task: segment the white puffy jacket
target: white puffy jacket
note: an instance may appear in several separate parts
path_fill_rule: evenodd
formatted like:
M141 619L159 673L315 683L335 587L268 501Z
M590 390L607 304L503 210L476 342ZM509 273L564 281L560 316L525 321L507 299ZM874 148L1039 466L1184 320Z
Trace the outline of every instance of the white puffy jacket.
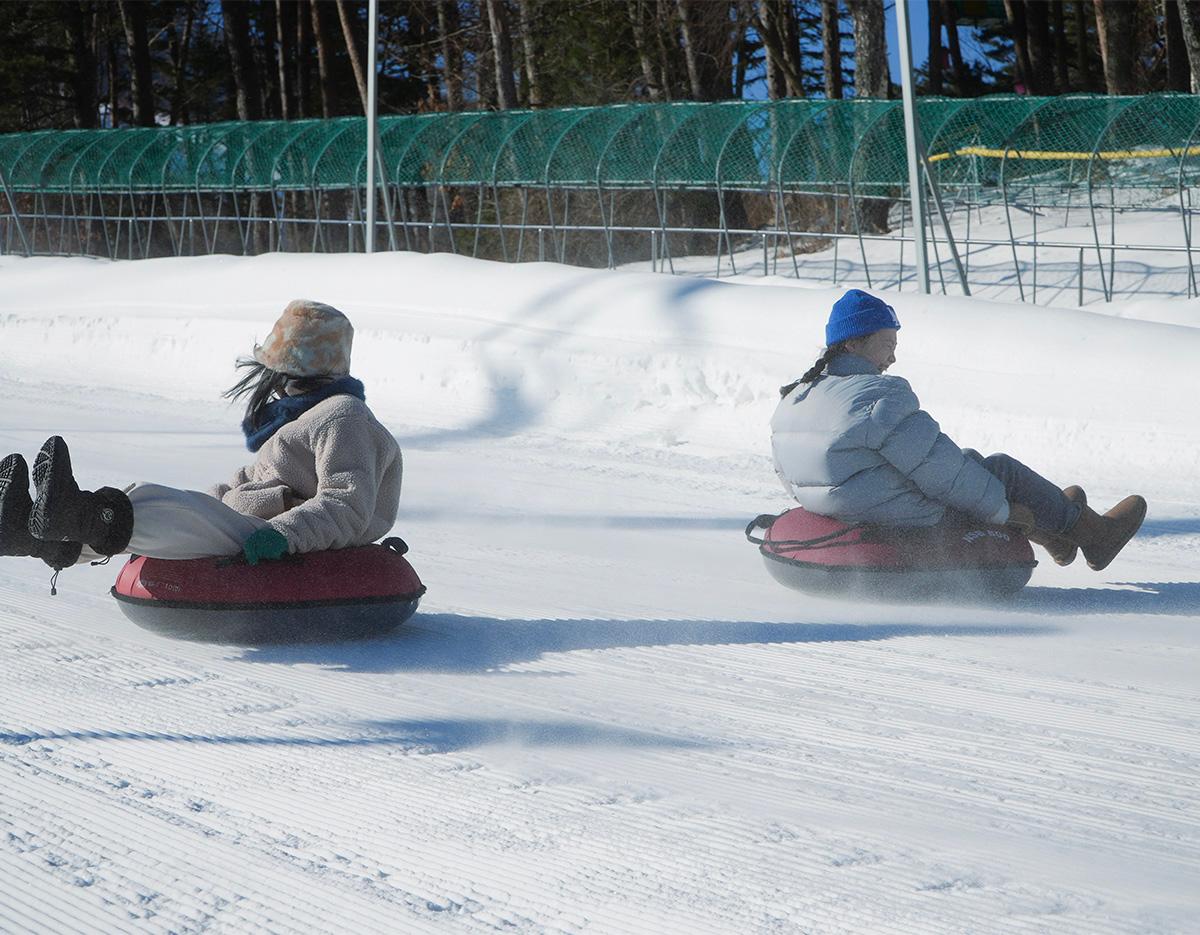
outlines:
M771 422L775 470L786 488L805 509L851 523L874 523L907 526L931 526L941 520L947 508L954 508L986 522L1003 523L1008 519L1008 503L1002 482L965 454L921 407L906 379L881 374L871 362L847 352L830 361L824 374L811 384L800 384L781 400Z

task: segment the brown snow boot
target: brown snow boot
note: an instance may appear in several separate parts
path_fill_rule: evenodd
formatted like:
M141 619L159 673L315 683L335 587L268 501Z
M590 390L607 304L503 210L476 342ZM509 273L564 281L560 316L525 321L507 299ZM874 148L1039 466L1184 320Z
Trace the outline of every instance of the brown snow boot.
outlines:
M76 563L83 548L79 542L64 541L46 542L34 538L29 532L28 525L32 502L29 491L29 475L27 463L20 454L11 454L0 461L0 556L23 556L40 558L57 571Z
M1033 542L1043 547L1055 563L1061 566L1068 566L1077 558L1078 547L1075 542L1058 534L1039 529L1035 529L1028 537ZM1072 485L1061 492L1069 501L1081 503L1085 508L1087 503L1086 494L1082 488L1076 485Z
M1063 538L1073 541L1081 549L1090 568L1098 572L1106 568L1142 525L1147 507L1146 501L1140 495L1132 495L1125 498L1102 516L1086 505L1073 527L1063 534Z
M93 492L80 490L73 476L69 452L62 437L53 436L44 444L34 463L33 476L37 494L29 517L29 531L35 538L48 541L71 541L83 543L99 554L108 556L122 552L128 544L133 532L133 509L128 497L121 491L108 486Z

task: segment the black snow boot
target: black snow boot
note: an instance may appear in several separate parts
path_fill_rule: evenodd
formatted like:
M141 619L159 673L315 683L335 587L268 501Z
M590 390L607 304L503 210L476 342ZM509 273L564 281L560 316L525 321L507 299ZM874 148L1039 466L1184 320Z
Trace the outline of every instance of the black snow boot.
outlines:
M103 487L94 492L80 490L73 476L67 445L61 437L55 436L47 440L35 460L33 474L36 495L29 520L29 531L36 538L49 541L70 541L81 542L100 554L108 556L122 552L128 544L133 530L133 508L128 498L122 491L109 487Z
M29 471L25 460L20 454L12 454L0 461L0 556L24 556L40 558L57 571L76 563L82 551L82 543L69 541L43 542L33 537L28 528L32 502L29 491Z

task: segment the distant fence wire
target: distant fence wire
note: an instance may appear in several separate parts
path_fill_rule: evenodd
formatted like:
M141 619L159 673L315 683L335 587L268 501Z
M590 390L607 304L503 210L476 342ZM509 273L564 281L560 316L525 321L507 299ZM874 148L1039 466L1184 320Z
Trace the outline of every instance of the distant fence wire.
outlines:
M509 261L542 260L606 267L648 259L653 268L672 271L681 255L710 255L719 275L762 250L762 272L800 274L804 254L834 246L833 281L853 261L871 285L887 280L870 243L912 240L902 107L896 100L801 100L758 102L639 104L547 110L426 114L379 119L375 241L378 249L452 252ZM352 252L365 249L366 124L362 117L327 120L235 122L183 127L53 131L0 135L0 249L3 253L96 256L125 259L217 253ZM1192 253L1193 189L1200 166L1200 95L1156 94L1141 96L921 98L917 106L928 153L926 198L936 193L948 216L930 228L935 253L949 226L959 244L1007 245L1019 296L1036 301L1038 249L1079 248L1080 300L1085 257L1105 299L1111 299L1119 253L1155 249L1184 256L1186 294L1199 295ZM1117 221L1125 212L1149 210L1168 220L1178 243L1157 245L1117 242ZM1053 243L1038 235L1038 216L1045 211L1075 212L1090 228L1091 244ZM971 217L986 206L1004 210L1008 241L971 239ZM940 278L945 256L933 260Z

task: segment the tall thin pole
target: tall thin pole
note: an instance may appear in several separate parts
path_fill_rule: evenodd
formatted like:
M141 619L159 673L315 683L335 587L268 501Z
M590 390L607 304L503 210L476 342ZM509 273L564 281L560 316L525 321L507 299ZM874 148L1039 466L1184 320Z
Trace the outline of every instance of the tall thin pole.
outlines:
M925 208L924 204L920 162L917 150L917 116L913 83L911 41L907 7L908 0L896 0L895 6L896 10L899 40L900 63L909 181L913 220L915 259L920 292L930 294L930 285L926 246Z
M365 249L368 254L373 253L375 248L376 172L376 77L377 73L376 58L377 32L377 0L369 0L368 9L369 28L366 125L367 129L366 176L366 226Z

